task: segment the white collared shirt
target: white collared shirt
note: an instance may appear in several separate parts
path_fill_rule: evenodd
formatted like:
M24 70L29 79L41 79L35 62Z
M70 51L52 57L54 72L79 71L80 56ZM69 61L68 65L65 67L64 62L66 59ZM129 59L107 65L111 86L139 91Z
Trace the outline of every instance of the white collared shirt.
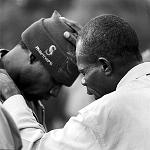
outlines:
M16 125L8 112L2 107L2 103L0 101L0 137L1 135L0 142L0 150L21 150L22 144L20 135Z
M150 148L150 85L150 63L147 62L139 65L130 70L121 80L118 85L115 91L100 98L81 110L76 117L71 117L70 119L62 129L53 130L47 133L46 134L44 129L36 120L32 114L32 111L28 107L25 102L24 98L20 95L16 95L11 97L3 104L6 109L10 112L18 127L20 131L23 142L23 148L26 150L36 149L39 150L149 150Z

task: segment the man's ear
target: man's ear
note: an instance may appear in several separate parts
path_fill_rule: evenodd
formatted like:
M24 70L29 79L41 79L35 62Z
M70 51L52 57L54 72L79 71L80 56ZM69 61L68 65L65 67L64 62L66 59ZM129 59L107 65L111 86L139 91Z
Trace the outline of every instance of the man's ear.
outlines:
M110 62L105 58L104 57L100 57L99 56L98 61L102 66L102 70L104 71L105 75L108 75L106 76L111 75L112 71L112 67Z

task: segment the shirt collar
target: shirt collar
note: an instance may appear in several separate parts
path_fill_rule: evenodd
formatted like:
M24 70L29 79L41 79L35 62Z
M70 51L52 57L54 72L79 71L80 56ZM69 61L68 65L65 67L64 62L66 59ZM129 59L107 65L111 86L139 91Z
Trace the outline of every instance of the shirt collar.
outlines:
M150 62L144 62L146 63L142 63L134 67L130 70L128 71L126 75L122 78L118 84L116 89L117 89L127 83L133 80L145 75L150 74Z

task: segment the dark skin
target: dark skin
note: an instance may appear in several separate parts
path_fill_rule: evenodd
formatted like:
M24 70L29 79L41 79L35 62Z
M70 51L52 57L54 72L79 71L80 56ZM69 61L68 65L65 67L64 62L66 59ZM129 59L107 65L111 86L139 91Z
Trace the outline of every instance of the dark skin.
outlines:
M24 49L19 45L15 47L8 53L3 57L2 61L4 65L5 70L1 70L3 74L0 74L0 92L2 96L6 99L16 94L22 94L25 98L26 99L30 101L31 100L47 99L51 96L57 96L59 92L62 85L55 81L50 74L40 62L33 57L32 53L28 49ZM64 21L76 31L78 32L81 28L81 26L73 21L70 21L62 17L60 18ZM3 91L11 90L8 92L3 92ZM78 36L76 35L74 34L74 36ZM5 81L5 82L2 81L6 80Z
M0 84L1 82L0 87L1 95L2 99L7 99L12 96L18 94L20 94L20 91L15 84L6 71L7 70L1 69L0 70Z
M124 67L120 67L121 61L121 59L116 58L116 59L110 62L108 59L99 56L96 61L96 62L93 63L92 60L90 60L89 56L83 55L80 54L80 51L82 51L82 44L81 39L78 39L76 48L76 52L77 64L79 71L83 74L83 78L81 82L82 85L87 87L87 94L96 96L95 97L95 99L98 99L107 94L114 91L116 89L117 85L119 82L125 75L130 69L137 65L141 63L141 62L136 61L132 61L132 63L127 63L129 64L124 65ZM134 60L134 56L132 59Z
M32 100L47 99L51 96L57 96L59 92L61 85L54 81L51 75L50 74L41 63L37 60L33 60L33 58L32 53L27 49L23 49L19 44L16 46L9 52L3 57L2 61L5 69L9 75L13 80L17 86L18 88L25 97L28 100ZM12 85L11 85L8 83L10 86L14 86ZM10 78L6 79L7 80Z
M82 39L68 32L64 32L64 37L75 45L76 45L76 54L77 64L79 71L79 72L83 74L83 78L81 82L82 85L87 87L87 94L96 96L95 97L95 99L98 99L106 94L107 94L115 90L119 82L125 75L130 69L139 64L143 62L141 62L136 60L135 56L131 56L129 59L129 64L127 61L126 64L122 66L124 67L120 67L122 63L122 59L117 57L112 60L108 60L107 58L99 56L97 57L95 62L93 62L93 58L90 57L85 55L81 55L82 49ZM64 21L71 26L74 27L74 22L64 18ZM77 28L73 28L78 32L79 32L79 29Z
M82 85L87 87L87 93L90 95L94 95L96 100L104 95L109 93L115 90L117 85L119 82L128 71L133 67L143 62L140 62L135 60L134 56L130 56L133 57L128 59L133 60L129 63L126 63L123 68L121 67L120 66L122 60L117 58L111 61L103 57L99 56L98 57L96 62L95 63L91 63L91 61L89 57L84 55L82 55L81 56L80 51L82 51L82 38L81 40L79 36L77 41L77 35L74 35L68 32L65 32L64 35L65 38L73 44L76 45L76 51L77 65L80 72L81 73L83 74L83 78L81 82ZM74 29L77 33L80 31L81 27L76 23L65 18L62 18L62 20Z

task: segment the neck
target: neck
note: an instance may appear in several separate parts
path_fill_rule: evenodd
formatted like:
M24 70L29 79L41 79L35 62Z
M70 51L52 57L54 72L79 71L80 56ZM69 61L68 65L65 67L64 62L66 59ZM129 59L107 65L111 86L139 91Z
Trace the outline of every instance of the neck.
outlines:
M119 64L119 66L117 63L117 66L115 70L116 70L116 74L117 74L119 80L117 81L119 81L126 75L128 71L132 69L134 67L144 62L140 61L135 61L131 63L128 63L124 65L123 66ZM119 68L118 70L116 69ZM121 66L123 67L120 67Z

